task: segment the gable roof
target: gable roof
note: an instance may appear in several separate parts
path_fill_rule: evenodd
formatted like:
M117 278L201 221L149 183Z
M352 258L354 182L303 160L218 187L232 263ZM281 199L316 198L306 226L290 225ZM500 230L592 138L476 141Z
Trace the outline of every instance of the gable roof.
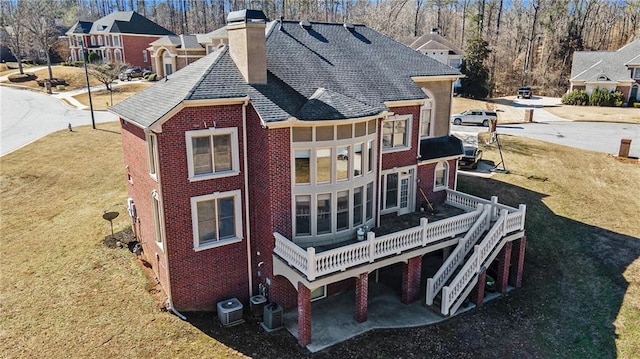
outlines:
M94 34L111 33L132 34L155 35L173 35L172 32L159 25L134 11L116 11L94 22L88 22L80 21L70 28L65 34L79 33L84 34Z
M355 25L351 32L341 24L325 23L312 23L310 28L303 28L297 22L285 21L281 23L271 22L266 28L267 84L247 84L229 54L228 45L219 49L170 76L168 81L159 83L113 106L110 111L147 128L184 100L198 100L240 98L248 98L264 122L282 121L292 118L309 121L363 117L378 114L386 110L385 102L392 101L426 99L426 94L413 82L412 77L429 76L460 76L459 71L419 53L396 41L362 25Z
M573 55L572 67L570 81L600 82L605 81L631 81L631 74L626 66L636 62L640 62L640 38L615 51L576 51Z
M416 39L409 45L412 49L420 51L421 50L449 50L451 55L452 54L464 56L464 51L439 34L435 33L429 33L421 36Z
M197 35L190 35L165 35L150 43L150 45L154 46L169 45L176 45L176 48L185 49L205 49L198 41Z

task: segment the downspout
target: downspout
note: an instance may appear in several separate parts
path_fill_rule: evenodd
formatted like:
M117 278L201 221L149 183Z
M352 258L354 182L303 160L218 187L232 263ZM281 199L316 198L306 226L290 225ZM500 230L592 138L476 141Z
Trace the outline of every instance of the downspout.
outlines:
M248 161L247 146L248 148L247 139L247 116L246 114L249 101L247 98L243 104L242 110L243 120L243 158L244 166L245 208L245 219L247 235L247 256L249 297L252 297L252 278L251 243L250 239L251 235L249 212L249 201L248 178Z

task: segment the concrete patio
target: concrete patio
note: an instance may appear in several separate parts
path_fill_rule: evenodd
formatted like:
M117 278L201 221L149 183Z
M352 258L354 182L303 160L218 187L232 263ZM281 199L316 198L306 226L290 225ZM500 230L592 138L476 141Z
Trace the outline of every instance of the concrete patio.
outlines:
M424 295L417 301L409 305L403 304L395 291L384 285L371 281L369 285L368 320L359 324L354 318L355 294L353 289L312 303L312 316L311 343L306 346L309 351L316 352L374 329L417 327L437 323L450 318L442 316L424 305ZM284 326L294 337L298 338L298 317L297 308L284 314ZM485 297L485 302L501 296L500 292L488 293ZM462 313L475 307L470 301L466 306L461 307L456 314Z

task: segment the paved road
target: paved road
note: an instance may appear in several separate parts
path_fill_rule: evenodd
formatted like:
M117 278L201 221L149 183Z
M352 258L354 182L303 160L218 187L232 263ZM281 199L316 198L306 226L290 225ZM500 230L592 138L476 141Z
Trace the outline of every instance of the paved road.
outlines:
M525 137L573 147L588 150L613 154L618 154L621 139L626 138L632 139L630 157L640 157L640 125L635 124L556 121L554 122L517 124L511 125L499 125L496 132L501 135L509 135ZM452 132L468 132L475 133L488 131L485 127L475 126L458 126L452 125Z
M2 86L0 90L0 156L7 154L50 133L67 128L70 122L73 127L91 124L91 118L90 111L86 111L69 108L53 97L44 94L31 91ZM94 111L96 123L100 123L117 120L116 115L103 111Z
M556 105L560 103L559 98L535 97L531 99L515 99L511 105L523 111L528 108L534 108L534 122L509 125L498 125L497 134L525 137L582 149L618 155L620 144L620 140L624 138L633 139L629 156L640 157L640 124L603 123L599 122L574 122L556 116L543 109L542 106ZM476 126L460 126L452 125L452 132L470 134L487 131L487 128Z

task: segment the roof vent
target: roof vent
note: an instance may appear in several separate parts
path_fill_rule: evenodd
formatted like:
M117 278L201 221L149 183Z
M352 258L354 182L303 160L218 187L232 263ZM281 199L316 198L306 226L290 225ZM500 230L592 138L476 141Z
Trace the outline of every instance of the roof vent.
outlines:
M308 30L312 28L312 26L310 22L306 20L303 20L302 22L301 20L299 24L303 29Z
M350 30L348 31L353 32L355 30L355 26L353 24L349 23L344 23L343 25L345 29Z

